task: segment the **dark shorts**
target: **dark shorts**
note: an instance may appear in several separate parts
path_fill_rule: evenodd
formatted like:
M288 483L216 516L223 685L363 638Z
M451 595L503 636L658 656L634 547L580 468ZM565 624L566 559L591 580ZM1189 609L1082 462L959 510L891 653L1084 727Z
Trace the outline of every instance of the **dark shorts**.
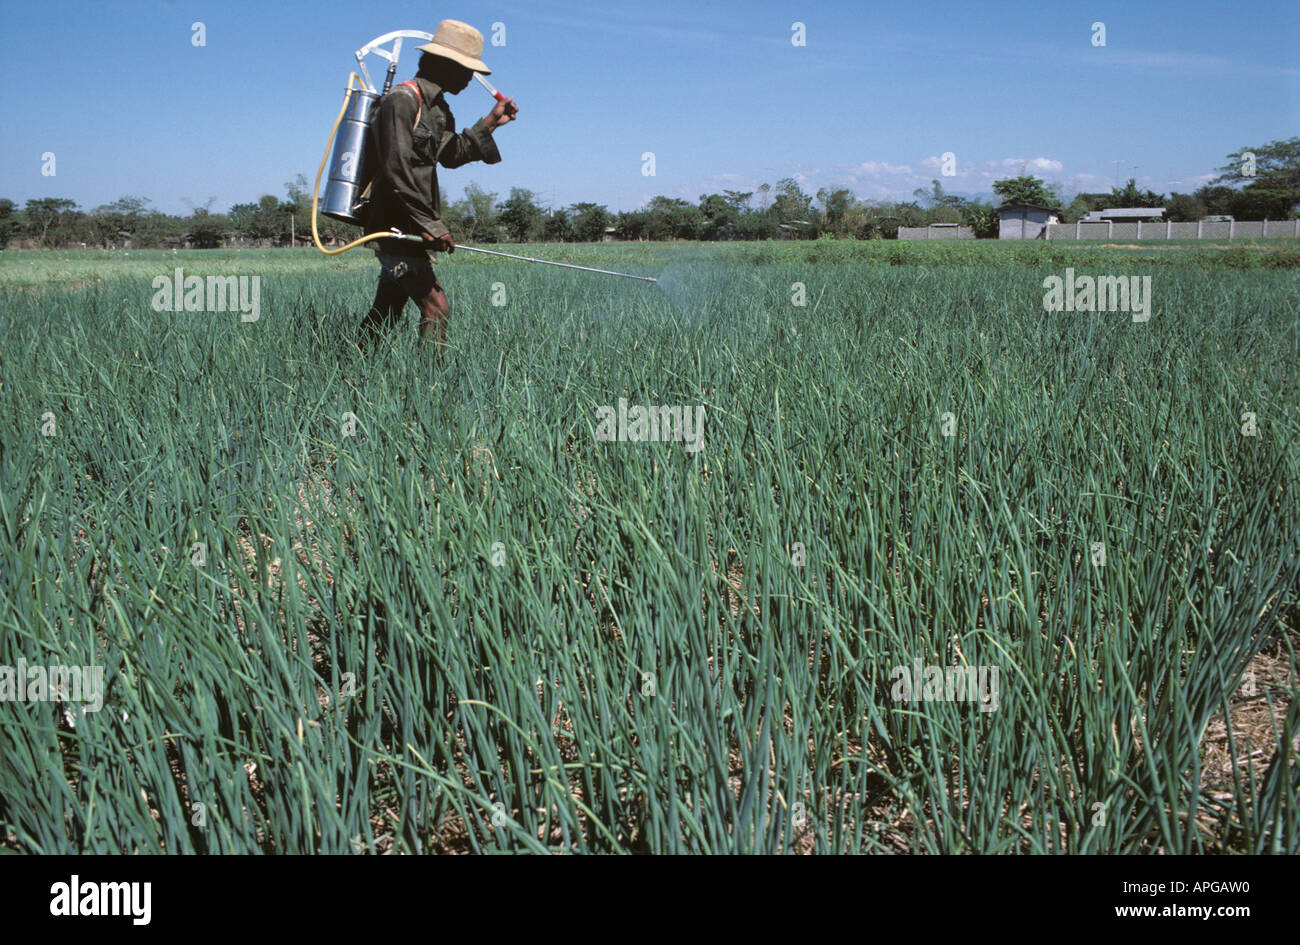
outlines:
M433 291L442 292L443 289L435 274L432 262L428 257L403 256L377 251L376 255L381 265L378 281L381 287L390 284L396 284L410 299L417 300L425 298Z

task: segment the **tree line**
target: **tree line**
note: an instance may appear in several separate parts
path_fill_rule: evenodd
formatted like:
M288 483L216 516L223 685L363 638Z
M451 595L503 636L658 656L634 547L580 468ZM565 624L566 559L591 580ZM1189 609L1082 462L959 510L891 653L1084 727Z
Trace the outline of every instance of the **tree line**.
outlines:
M1139 188L1133 178L1108 193L1078 193L1066 205L1058 187L1048 186L1036 178L1024 176L994 183L994 190L1005 203L1020 202L1037 203L1060 211L1063 222L1075 222L1091 212L1118 207L1164 207L1164 218L1173 222L1194 222L1211 215L1229 215L1239 220L1294 220L1300 207L1300 136L1254 148L1244 148L1229 155L1229 162L1218 169L1219 176L1189 194L1174 192L1168 196Z
M923 227L931 223L955 223L971 227L978 238L998 235L998 205L946 192L937 178L907 201L862 200L846 187L824 188L808 195L792 177L753 190L702 194L698 202L658 195L637 210L617 212L589 201L558 208L546 208L534 191L515 186L504 200L471 182L457 201L442 197L443 218L457 239L464 242L593 242L609 237L621 240L750 240L830 237L862 239L896 238L899 227ZM21 240L43 248L76 246L149 248L182 245L213 248L238 240L277 245L301 244L310 238L311 194L307 178L301 174L285 185L285 198L262 194L256 201L234 205L225 213L212 213L211 200L184 217L153 210L147 198L128 196L86 212L64 197L29 199L21 210L11 200L0 198L0 248ZM1025 201L1057 209L1064 222L1074 222L1090 212L1113 207L1165 207L1165 218L1180 223L1223 213L1249 220L1294 218L1300 203L1300 137L1234 152L1218 177L1191 193L1165 195L1139 189L1133 179L1107 193L1078 193L1066 204L1060 186L1026 174L992 183L1000 205ZM361 229L321 216L317 221L322 240L335 243L356 238Z

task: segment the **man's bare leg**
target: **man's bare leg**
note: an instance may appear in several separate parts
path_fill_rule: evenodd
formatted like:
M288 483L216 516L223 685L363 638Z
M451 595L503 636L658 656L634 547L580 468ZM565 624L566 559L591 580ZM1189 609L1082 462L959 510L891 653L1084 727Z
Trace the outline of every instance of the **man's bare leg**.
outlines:
M419 339L422 343L431 340L436 341L436 354L441 359L445 347L447 322L450 315L450 305L444 291L435 285L424 298L416 300L421 316Z

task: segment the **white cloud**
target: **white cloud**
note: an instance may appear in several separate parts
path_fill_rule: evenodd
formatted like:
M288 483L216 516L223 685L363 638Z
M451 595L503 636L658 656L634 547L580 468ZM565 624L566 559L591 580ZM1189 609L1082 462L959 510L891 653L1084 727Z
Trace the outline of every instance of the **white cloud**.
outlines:
M887 162L864 161L853 166L853 173L860 175L873 176L907 174L913 174L912 168L908 165L892 165Z
M1045 157L1024 158L1020 157L1007 157L1007 158L973 162L960 160L956 162L955 174L944 179L949 180L962 180L969 183L985 183L1006 177L1008 173L1032 175L1059 174L1064 170L1063 162ZM923 159L920 163L922 167L931 171L941 169L943 161L941 156L931 155ZM910 172L910 168L902 167Z
M1036 172L1042 173L1049 172L1058 173L1063 170L1063 162L1042 157L1028 159L1015 157L1017 158L1003 158L997 165L1003 168L1025 166L1025 173Z

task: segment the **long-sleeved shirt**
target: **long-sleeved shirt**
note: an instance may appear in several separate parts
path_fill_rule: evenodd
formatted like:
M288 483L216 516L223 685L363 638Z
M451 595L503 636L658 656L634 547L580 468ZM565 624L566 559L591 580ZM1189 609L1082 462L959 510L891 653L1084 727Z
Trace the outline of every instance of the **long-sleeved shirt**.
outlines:
M478 159L492 165L502 159L484 119L462 133L456 133L453 116L438 85L418 76L413 80L419 87L423 105L409 85L398 85L384 95L367 133L367 163L372 167L370 198L365 212L367 232L396 228L412 236L426 232L437 238L450 232L442 221L436 164L452 169ZM396 240L378 240L374 242L381 251L410 256L426 255L427 248L416 243Z

